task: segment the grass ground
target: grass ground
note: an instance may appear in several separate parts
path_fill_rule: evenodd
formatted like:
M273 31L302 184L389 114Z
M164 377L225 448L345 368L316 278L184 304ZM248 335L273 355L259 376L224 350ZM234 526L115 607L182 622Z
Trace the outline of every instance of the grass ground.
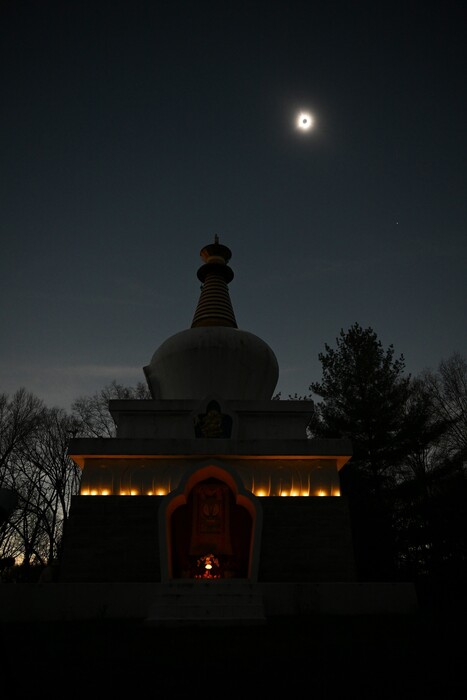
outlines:
M360 700L389 700L438 698L448 700L467 697L467 647L464 640L467 617L465 612L457 618L452 610L448 614L428 612L396 616L319 616L269 619L265 625L259 626L161 628L144 626L140 621L111 621L32 623L3 623L1 630L1 664L4 687L13 687L20 698L45 690L70 697L108 697L209 698L235 697L244 699L273 697Z

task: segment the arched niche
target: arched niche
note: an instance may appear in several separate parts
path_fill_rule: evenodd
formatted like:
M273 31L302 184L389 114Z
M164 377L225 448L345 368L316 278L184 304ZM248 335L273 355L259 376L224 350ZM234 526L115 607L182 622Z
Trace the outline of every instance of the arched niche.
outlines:
M262 509L258 498L245 489L239 476L231 467L216 461L193 467L184 474L177 488L163 499L159 512L159 529L162 581L167 582L171 580L204 578L203 558L212 553L217 561L211 574L220 580L237 579L257 581L262 523Z

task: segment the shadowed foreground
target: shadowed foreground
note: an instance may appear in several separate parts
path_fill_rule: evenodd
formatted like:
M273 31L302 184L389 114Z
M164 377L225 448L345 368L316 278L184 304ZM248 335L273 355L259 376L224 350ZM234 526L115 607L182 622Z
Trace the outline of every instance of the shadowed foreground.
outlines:
M2 686L35 693L48 688L55 694L77 697L85 694L131 692L132 696L214 698L226 695L241 698L263 698L265 693L291 697L334 698L337 692L347 699L461 698L466 692L464 631L467 618L465 612L456 619L451 610L447 616L437 612L395 616L314 616L303 618L272 618L264 626L206 627L187 626L175 628L146 627L139 621L110 621L34 623L16 622L2 623Z

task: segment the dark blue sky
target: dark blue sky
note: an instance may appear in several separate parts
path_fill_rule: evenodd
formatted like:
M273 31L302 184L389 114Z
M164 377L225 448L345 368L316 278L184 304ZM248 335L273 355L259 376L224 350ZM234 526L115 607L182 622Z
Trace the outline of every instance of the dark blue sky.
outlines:
M383 343L405 356L407 371L415 374L458 352L467 353L467 5L462 2L274 2L137 2L63 2L4 0L0 6L1 58L1 125L0 392L11 393L23 385L51 405L69 406L74 397L91 394L114 379L129 386L145 380L142 369L165 338L190 326L199 293L200 249L217 235L232 251L231 266L235 274L230 290L238 326L262 337L276 353L280 369L278 392L306 394L310 383L322 378L318 354L354 323L373 328ZM311 110L317 122L312 132L298 133L294 123L301 109Z

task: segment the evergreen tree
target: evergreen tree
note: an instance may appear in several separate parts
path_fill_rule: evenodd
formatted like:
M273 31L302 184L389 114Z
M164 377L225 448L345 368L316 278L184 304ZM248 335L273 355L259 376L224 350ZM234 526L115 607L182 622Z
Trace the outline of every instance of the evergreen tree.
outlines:
M315 432L328 437L347 437L352 440L353 448L352 464L367 472L370 479L370 486L376 496L384 486L385 478L400 457L402 436L406 429L406 407L410 392L410 376L404 376L405 362L402 355L395 360L393 345L385 350L372 328L363 329L356 322L347 332L341 331L336 341L336 350L325 344L326 352L319 355L323 370L322 380L311 384L309 389L323 400L317 404L317 423L313 426Z
M353 456L340 473L342 494L349 498L357 564L360 577L367 579L388 579L395 575L395 540L392 528L392 491L397 475L396 468L408 449L408 437L414 434L409 425L417 415L408 409L411 386L410 376L405 376L405 362L402 354L396 359L392 344L385 350L372 327L364 329L356 322L347 332L341 330L334 349L325 343L325 351L319 355L323 370L322 381L310 384L310 390L322 400L316 404L315 419L310 427L313 436L320 437L349 438L353 446Z

